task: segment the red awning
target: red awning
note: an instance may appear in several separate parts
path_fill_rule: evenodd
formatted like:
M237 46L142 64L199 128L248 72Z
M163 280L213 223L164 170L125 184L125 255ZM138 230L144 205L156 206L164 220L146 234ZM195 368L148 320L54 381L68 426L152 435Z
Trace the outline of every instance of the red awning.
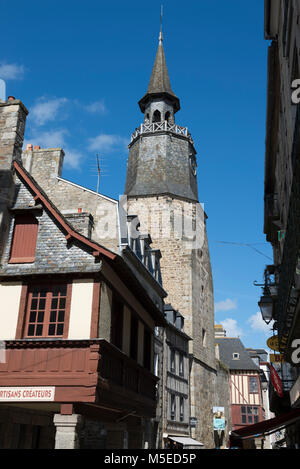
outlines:
M300 409L296 409L288 413L281 415L277 417L244 427L240 429L236 430L231 433L231 437L240 439L252 437L258 437L262 435L272 433L280 429L292 424L300 419Z

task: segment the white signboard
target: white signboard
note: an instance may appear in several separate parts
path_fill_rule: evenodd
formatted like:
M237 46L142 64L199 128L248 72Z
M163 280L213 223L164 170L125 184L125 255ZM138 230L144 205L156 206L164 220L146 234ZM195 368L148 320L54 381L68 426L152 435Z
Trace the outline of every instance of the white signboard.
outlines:
M43 402L54 401L55 391L55 387L0 387L0 402L29 402Z

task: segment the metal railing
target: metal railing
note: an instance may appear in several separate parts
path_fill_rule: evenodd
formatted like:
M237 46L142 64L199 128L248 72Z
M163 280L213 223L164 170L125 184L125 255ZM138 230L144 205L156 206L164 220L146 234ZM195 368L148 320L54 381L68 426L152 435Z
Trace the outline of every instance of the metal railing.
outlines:
M191 135L187 127L182 127L178 125L173 123L169 123L168 121L163 121L165 122L147 123L141 124L140 127L135 129L131 136L131 143L139 136L143 134L159 132L169 132L178 135L184 136L188 138L193 142Z

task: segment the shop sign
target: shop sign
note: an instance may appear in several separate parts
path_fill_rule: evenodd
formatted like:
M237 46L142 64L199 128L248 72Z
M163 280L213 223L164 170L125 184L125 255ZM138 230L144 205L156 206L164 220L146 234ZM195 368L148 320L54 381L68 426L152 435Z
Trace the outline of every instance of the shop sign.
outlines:
M55 387L0 387L0 402L45 402L54 401L55 391Z
M268 355L270 356L270 362L273 363L285 363L285 361L283 355L284 354L272 354Z
M267 346L272 350L280 352L279 351L279 341L278 336L271 336L267 341Z
M213 420L214 430L216 431L221 430L225 430L225 424L226 426L225 419L225 412L224 407L213 407Z
M271 365L269 365L270 373L270 377L274 388L276 392L279 397L283 397L283 389L282 382L277 372L273 366Z

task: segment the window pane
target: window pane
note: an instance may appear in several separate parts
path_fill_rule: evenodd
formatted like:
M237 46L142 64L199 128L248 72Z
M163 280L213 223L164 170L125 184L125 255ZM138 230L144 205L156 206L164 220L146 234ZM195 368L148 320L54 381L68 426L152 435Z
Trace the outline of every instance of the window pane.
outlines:
M252 415L252 407L247 407L247 413L251 415Z
M56 335L63 335L63 333L64 325L62 324L58 324L57 326L57 330Z
M31 305L31 309L33 310L37 309L37 299L32 299Z
M38 316L37 322L40 323L42 323L44 320L44 311L39 311Z
M54 324L50 324L49 327L48 331L48 335L51 336L55 335L55 331L56 325Z
M58 305L58 300L57 298L53 298L51 304L51 308L53 309L57 309Z
M245 424L247 423L246 416L247 415L242 415L242 423Z
M58 316L58 322L64 322L64 320L65 312L63 311L59 311Z
M33 336L34 334L34 332L35 326L31 324L28 326L28 330L27 335L29 336Z
M258 420L258 416L254 416L254 423L258 423L259 419Z
M61 309L65 309L66 303L66 299L64 298L60 298L59 304L59 308Z
M38 336L42 336L42 334L43 326L40 324L39 323L36 327L36 334L34 335Z
M31 323L36 321L36 316L37 312L35 311L31 311L30 314L29 322Z
M241 412L245 414L246 412L246 407L244 406L241 407Z
M248 419L248 423L253 423L252 415L251 417L249 414Z
M51 323L56 322L56 320L57 312L55 311L51 311L50 316L50 321Z

